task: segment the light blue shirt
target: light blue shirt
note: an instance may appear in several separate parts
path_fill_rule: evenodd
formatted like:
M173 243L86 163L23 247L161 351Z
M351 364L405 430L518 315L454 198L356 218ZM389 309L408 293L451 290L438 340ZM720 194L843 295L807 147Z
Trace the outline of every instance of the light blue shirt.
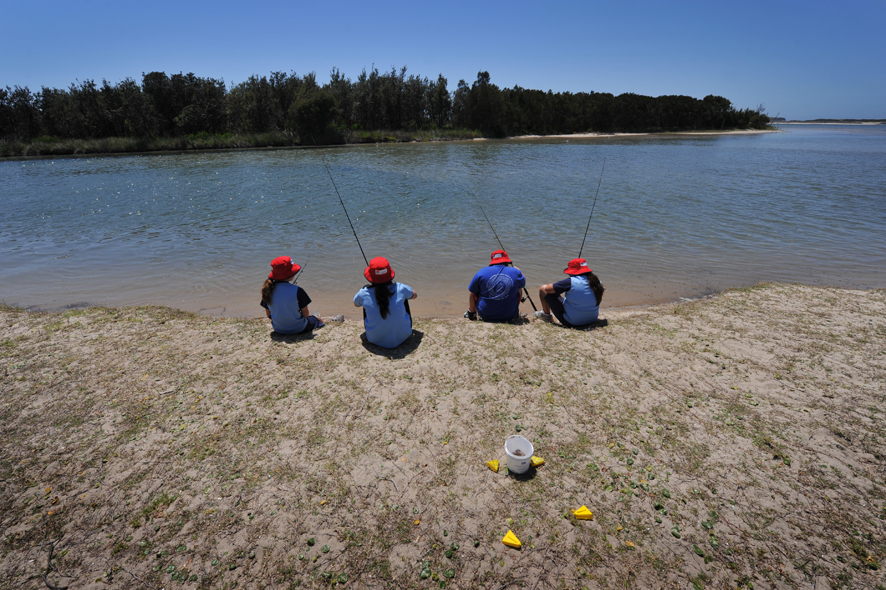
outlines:
M598 320L599 306L595 295L586 277L572 276L571 278L571 287L565 295L564 308L565 311L564 316L567 321L576 326L581 326L593 323Z
M384 348L395 348L404 342L412 333L412 325L411 316L407 313L405 302L413 297L414 292L412 288L402 283L393 283L387 287L391 295L389 302L389 311L387 317L382 320L377 302L374 288L364 287L354 296L354 303L364 308L365 312L364 325L368 341Z
M301 317L301 307L306 307L311 301L307 294L296 285L286 282L278 282L275 286L268 308L271 314L271 321L274 331L280 334L297 334L303 332L308 325L308 319Z

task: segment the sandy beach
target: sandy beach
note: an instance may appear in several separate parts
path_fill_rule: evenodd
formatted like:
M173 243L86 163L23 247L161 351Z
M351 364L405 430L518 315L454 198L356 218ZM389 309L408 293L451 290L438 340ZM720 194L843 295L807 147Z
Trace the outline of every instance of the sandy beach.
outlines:
M882 566L886 551L886 442L882 415L886 378L886 291L769 284L726 292L694 302L612 311L590 331L572 331L531 318L513 326L417 317L410 341L390 352L362 342L360 321L331 324L309 336L274 336L266 320L206 317L161 307L89 308L49 314L0 308L2 451L0 588L488 588L873 588L886 583ZM507 473L504 442L512 434L527 438L545 463L521 475ZM519 550L501 543L509 530L523 543ZM573 512L585 505L594 516L576 520Z

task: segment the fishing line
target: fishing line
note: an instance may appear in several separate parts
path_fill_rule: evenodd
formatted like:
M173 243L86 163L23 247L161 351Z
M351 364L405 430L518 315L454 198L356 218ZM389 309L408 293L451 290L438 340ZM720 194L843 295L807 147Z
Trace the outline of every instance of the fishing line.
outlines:
M481 205L478 198L470 188L468 185L467 189L473 197L476 204L483 214L488 224L492 230L494 235L502 250L506 250L499 238L492 224ZM537 309L533 301L530 296L528 291L524 285L523 290L532 307L535 312Z
M369 263L363 250L353 224L351 221L339 191L334 180L328 165L321 151L320 152L321 159L332 183L351 228L354 236L357 242L367 266L368 268ZM312 135L311 138L317 148L319 149Z
M599 193L600 187L602 182L603 172L605 170L605 166L606 158L604 158L597 190L589 219L583 239L578 257L581 258L581 256L590 224L594 211Z

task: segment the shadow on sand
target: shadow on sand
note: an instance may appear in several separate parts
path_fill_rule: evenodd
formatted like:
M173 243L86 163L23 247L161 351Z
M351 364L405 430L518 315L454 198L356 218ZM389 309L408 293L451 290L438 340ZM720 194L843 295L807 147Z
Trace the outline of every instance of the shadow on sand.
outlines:
M529 481L535 478L537 472L537 468L530 466L525 472L520 474L515 473L508 471L508 477L512 478L518 481Z
M365 332L361 334L361 339L363 347L370 353L392 359L402 359L416 350L420 344L424 336L423 332L413 329L412 334L401 344L395 348L391 349L384 348L371 343L367 339Z
M290 335L284 334L280 334L276 332L271 332L270 337L273 341L293 344L311 340L314 339L314 333L313 331L305 333Z
M558 322L555 322L552 324L563 329L567 329L579 331L589 332L599 328L602 328L608 326L608 320L604 318L594 323L590 324L586 326L569 328L563 325Z

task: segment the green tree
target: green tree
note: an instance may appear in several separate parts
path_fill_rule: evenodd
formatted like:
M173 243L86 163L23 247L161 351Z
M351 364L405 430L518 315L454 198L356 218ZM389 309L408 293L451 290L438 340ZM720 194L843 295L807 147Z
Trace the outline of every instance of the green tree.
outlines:
M42 119L41 112L38 107L39 99L26 87L16 86L12 88L7 86L5 90L0 91L0 137L21 140L26 140L40 135L42 130Z
M337 68L333 68L330 74L330 82L323 88L332 95L338 108L338 122L344 127L350 127L353 122L354 116L354 92L353 87L349 79L343 75Z
M338 110L333 96L328 91L317 91L310 96L292 104L289 115L291 125L301 136L318 141L319 137L325 136L338 114Z
M432 124L439 128L443 128L451 122L453 108L452 103L452 99L447 88L447 79L440 73L436 82L431 83L428 90L428 113Z
M470 89L462 78L458 83L452 99L452 119L454 127L467 127L470 125L468 108L468 98Z
M184 106L174 94L172 83L169 77L163 72L151 72L143 75L142 82L142 91L147 98L151 107L156 114L158 134L162 136L171 136L175 134L176 126L175 119L179 114Z
M429 125L427 98L427 88L429 85L427 78L422 79L417 76L412 75L406 80L402 92L403 96L402 103L402 125L408 129L423 129Z
M489 72L480 71L467 96L465 109L470 127L478 129L488 136L499 136L504 134L500 118L502 106L502 101L498 87L491 83Z
M158 133L158 121L156 112L147 96L142 92L140 87L132 78L126 78L117 87L120 104L120 116L122 120L123 130L122 134L131 137L155 137Z
M252 75L248 80L233 87L227 97L227 112L230 130L241 133L262 133L283 128L283 114L274 95L273 89L267 78Z

